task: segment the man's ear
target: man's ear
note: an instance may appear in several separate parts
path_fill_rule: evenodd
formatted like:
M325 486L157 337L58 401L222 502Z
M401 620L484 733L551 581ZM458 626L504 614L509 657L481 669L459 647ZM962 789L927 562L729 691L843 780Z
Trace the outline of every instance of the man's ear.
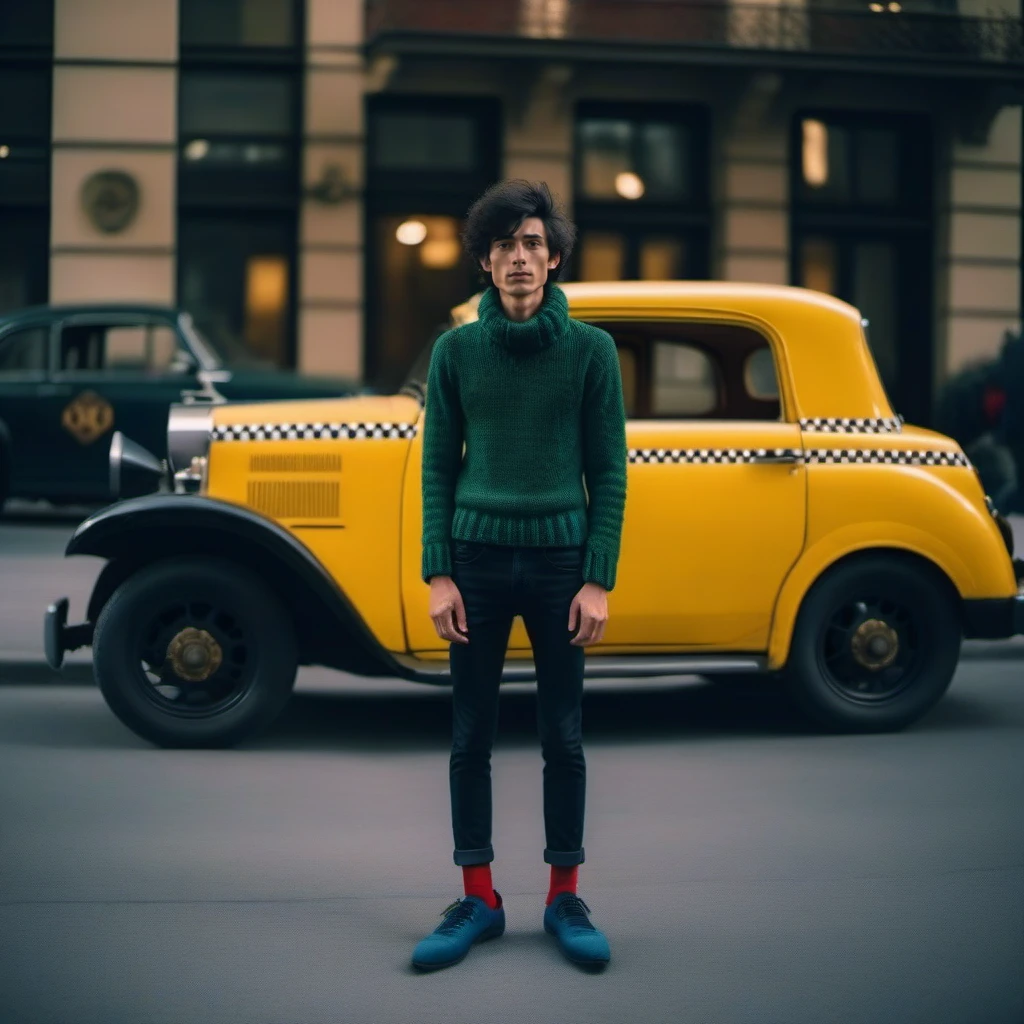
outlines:
M557 252L548 260L548 269L553 270L559 265L561 257L561 252Z
M489 255L485 257L481 257L479 261L482 268L485 272L490 273L492 272L492 264Z

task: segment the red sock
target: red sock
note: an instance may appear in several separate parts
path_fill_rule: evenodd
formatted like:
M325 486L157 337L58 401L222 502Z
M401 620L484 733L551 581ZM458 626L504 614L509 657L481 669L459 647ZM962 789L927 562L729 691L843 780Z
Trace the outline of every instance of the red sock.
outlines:
M546 905L550 905L559 892L576 892L577 884L578 865L566 866L551 865L551 871L549 892L546 901Z
M490 863L463 866L464 886L465 894L479 897L486 903L489 908L494 909L499 905L499 899L493 888Z

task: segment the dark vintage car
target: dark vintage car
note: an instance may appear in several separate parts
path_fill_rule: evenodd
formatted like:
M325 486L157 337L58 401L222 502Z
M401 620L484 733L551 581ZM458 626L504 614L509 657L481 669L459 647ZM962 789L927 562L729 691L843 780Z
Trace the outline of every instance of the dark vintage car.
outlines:
M109 453L114 431L121 431L161 458L166 458L169 404L182 401L183 392L209 396L214 392L231 401L297 398L329 398L368 392L354 380L305 376L264 365L253 359L237 361L222 341L217 348L198 331L189 313L158 305L71 305L31 307L0 316L0 508L8 497L40 498L58 502L99 502L109 498Z

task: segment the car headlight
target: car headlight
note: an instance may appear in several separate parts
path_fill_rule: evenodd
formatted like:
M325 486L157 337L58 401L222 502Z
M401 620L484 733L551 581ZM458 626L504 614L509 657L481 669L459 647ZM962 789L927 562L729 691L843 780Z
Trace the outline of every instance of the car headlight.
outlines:
M213 423L213 411L208 404L175 404L170 407L168 423L168 459L176 493L188 493L202 490L205 485L207 460Z

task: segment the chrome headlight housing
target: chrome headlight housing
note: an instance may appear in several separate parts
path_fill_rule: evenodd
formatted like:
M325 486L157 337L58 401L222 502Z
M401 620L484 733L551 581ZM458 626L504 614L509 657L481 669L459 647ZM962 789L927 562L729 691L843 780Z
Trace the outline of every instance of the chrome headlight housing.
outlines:
M173 404L170 408L168 423L168 456L175 493L193 493L204 489L206 484L207 460L213 425L213 411L209 404Z

